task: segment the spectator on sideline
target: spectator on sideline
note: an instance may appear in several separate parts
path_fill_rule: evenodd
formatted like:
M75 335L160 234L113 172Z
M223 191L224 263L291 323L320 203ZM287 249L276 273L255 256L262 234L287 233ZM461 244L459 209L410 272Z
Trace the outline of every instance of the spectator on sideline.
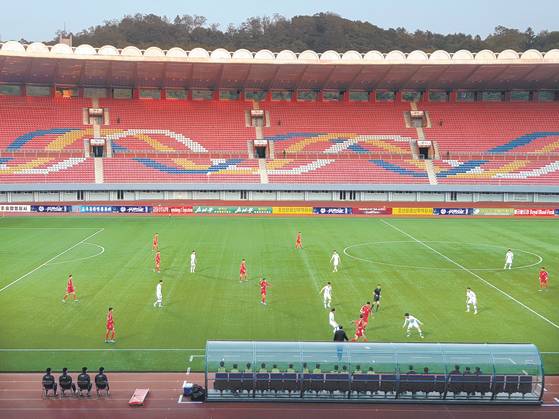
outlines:
M76 387L74 383L72 381L72 377L67 373L68 369L65 367L62 371L62 375L60 375L59 379L59 383L61 391L61 395L63 396L65 390L71 390L74 395L76 392Z
M53 391L53 395L56 396L57 394L57 384L54 377L51 373L51 368L47 368L43 377L42 380L43 389L45 390L45 395L48 395L48 391L51 390Z
M87 367L83 367L82 369L82 373L78 375L77 382L79 391L87 390L87 394L89 397L92 386L91 382L91 378L87 372Z
M95 381L96 389L98 396L100 390L106 390L108 396L109 392L109 382L108 378L105 374L104 371L104 367L100 367L99 369L99 373L95 376Z

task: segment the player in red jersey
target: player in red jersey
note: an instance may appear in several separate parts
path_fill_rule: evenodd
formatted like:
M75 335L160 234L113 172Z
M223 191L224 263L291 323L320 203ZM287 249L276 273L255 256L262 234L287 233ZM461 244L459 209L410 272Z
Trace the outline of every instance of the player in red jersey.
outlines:
M363 319L363 315L361 314L359 319L353 322L356 324L356 329L354 337L354 338L350 341L355 342L359 340L359 338L363 338L363 339L366 343L368 340L365 334L365 328L366 326Z
M302 249L302 241L301 232L298 232L296 240L295 248L298 249Z
M247 280L247 271L246 262L244 258L243 258L241 262L240 269L240 282L242 282Z
M259 284L261 288L261 303L265 305L267 304L266 299L267 292L267 288L269 285L265 278L262 278L259 282Z
M64 296L62 302L65 303L69 295L73 295L73 301L77 302L78 301L74 285L73 284L73 279L72 274L69 274L68 280L67 283L67 288Z
M106 328L105 343L114 343L115 341L115 330L113 316L113 308L109 307L106 320ZM109 338L110 335L110 340Z
M152 251L157 251L159 250L158 245L158 233L155 233L153 237Z
M541 267L539 274L539 281L540 287L539 291L542 291L542 289L548 289L548 273L545 269L545 267Z
M155 255L155 267L154 272L160 273L160 264L161 260L160 251L157 251Z
M368 324L369 317L372 312L371 302L370 304L369 300L365 305L362 306L360 310L360 315L361 313L363 320L365 328Z

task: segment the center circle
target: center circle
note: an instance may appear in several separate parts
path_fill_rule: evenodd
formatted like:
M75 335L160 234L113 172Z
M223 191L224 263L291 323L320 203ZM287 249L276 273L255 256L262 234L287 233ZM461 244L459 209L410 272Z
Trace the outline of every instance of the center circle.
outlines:
M470 271L498 271L503 270L505 252L508 248L498 245L479 243L472 243L452 241L423 241L419 242L412 240L402 240L398 241L381 241L360 243L348 246L342 252L347 256L353 259L384 266L421 270L455 271L464 270L460 267L422 266L418 264L384 262L388 257L394 258L394 252L391 253L389 249L391 245L402 246L413 245L414 250L417 252L421 249L428 254L431 259L435 259L445 264L451 264L451 262L427 247L420 244L440 244L456 246L463 248L474 248L473 255L480 252L480 249L485 249L484 254L487 255L487 249L495 254L496 264L502 263L501 267L486 267L466 266L461 260L457 260L441 251L448 259L453 260L463 266ZM518 266L513 265L513 269L523 269L533 267L543 262L543 258L538 254L521 249L511 248L515 256L515 261L521 260L522 265ZM377 253L377 257L367 255L359 254L359 250L369 246L377 249L368 253ZM381 255L386 255L386 258L382 258ZM498 249L499 253L497 254L495 249ZM382 246L381 250L378 246Z

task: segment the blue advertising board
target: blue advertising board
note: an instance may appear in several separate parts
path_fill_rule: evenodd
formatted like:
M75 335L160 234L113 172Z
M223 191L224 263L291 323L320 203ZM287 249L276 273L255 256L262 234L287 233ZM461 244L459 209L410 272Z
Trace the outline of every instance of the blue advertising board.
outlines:
M31 207L31 211L33 212L48 213L62 213L71 212L72 208L71 206L65 205L32 205Z
M350 207L313 207L313 212L314 214L323 215L343 215L352 214L352 208Z
M435 215L446 216L463 216L472 215L473 213L473 209L471 208L434 208L433 210L433 214Z
M149 206L116 206L114 207L113 208L113 212L126 213L151 213L153 207Z
M112 206L100 205L88 205L84 206L80 206L79 208L79 212L82 213L111 213L113 212L113 208Z
M119 206L97 205L88 205L84 206L79 206L79 213L128 213L126 214L134 213L138 213L143 214L152 212L153 207L149 206Z

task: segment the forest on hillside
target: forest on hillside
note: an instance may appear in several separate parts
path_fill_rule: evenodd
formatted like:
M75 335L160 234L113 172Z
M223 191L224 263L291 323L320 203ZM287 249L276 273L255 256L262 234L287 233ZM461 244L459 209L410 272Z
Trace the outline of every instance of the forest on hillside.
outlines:
M523 30L498 26L486 37L462 33L442 34L419 30L412 33L401 27L385 29L368 22L348 20L333 13L320 13L310 16L296 16L289 19L279 15L249 18L239 25L230 25L226 28L210 23L202 16L183 15L172 18L150 14L128 15L118 20L107 21L102 24L72 34L74 45L89 44L98 47L109 44L121 48L131 45L144 49L154 45L164 49L179 47L188 50L199 47L211 50L222 47L231 50L245 48L253 51L267 49L277 52L284 49L300 52L308 49L320 52L328 50L344 51L353 50L364 52L375 50L386 52L397 49L406 52L418 49L430 52L440 49L452 52L462 49L477 51L488 49L495 51L510 49L521 51L533 48L544 51L559 47L559 31L543 31L536 33L530 28ZM60 32L56 38L47 43L56 43Z

